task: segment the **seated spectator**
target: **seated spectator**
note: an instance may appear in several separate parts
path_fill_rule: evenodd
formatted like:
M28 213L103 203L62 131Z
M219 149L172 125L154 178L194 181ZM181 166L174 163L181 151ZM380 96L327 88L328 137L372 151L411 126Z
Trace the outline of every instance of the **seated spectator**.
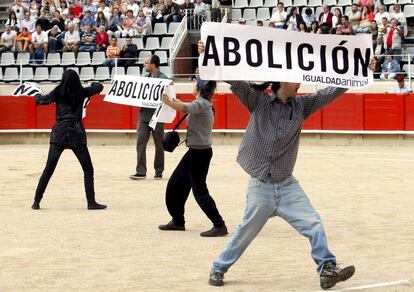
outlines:
M85 26L85 31L82 33L81 38L81 45L79 49L80 52L92 52L96 51L96 33L93 31L91 26Z
M121 66L127 67L135 64L138 56L138 49L136 45L132 43L132 38L129 36L127 36L126 41L126 43L122 49L120 53L120 57L124 59L118 60L118 64Z
M391 93L402 94L409 94L413 93L412 89L407 85L405 85L404 76L403 74L397 74L397 76L395 78L398 84L397 88L394 89ZM386 93L390 93L391 92L388 92Z
M403 28L404 27L400 25L396 19L392 19L390 25L387 26L386 31L384 38L385 42L385 46L386 54L388 54L393 55L394 59L399 63L402 57L402 38L404 34Z
M124 37L128 36L132 37L136 35L136 31L134 27L136 21L133 15L133 14L132 10L128 10L126 14L126 16L123 21L122 28L122 36Z
M263 27L263 21L259 20L257 20L256 25L256 26L261 27Z
M164 22L166 22L168 24L171 22L178 22L180 21L180 17L179 12L180 12L178 4L175 3L171 0L167 0L166 3L166 9L165 9L163 14Z
M83 6L83 10L82 12L85 16L87 12L90 12L90 16L94 19L97 12L97 8L92 4L92 0L86 0L86 4L84 5Z
M163 22L163 16L165 12L166 7L165 4L164 0L158 0L158 2L155 6L154 17L152 18L153 24L161 22Z
M328 34L330 31L332 27L332 21L333 15L330 11L330 9L328 5L326 4L323 5L323 10L320 14L318 18L319 24L320 29L323 34Z
M35 31L36 21L31 19L30 18L30 12L26 12L25 14L25 18L19 22L21 27L26 27L31 34Z
M376 39L377 38L379 33L379 29L376 21L374 20L372 21L371 22L371 31L373 43L375 43Z
M18 33L20 31L21 27L20 20L16 18L16 13L13 11L9 13L9 17L6 22L5 25L10 25L11 29L17 32L15 33Z
M359 9L357 4L353 4L350 11L347 14L347 15L352 26L354 32L358 29L360 20L361 18L361 12Z
M299 32L308 32L308 29L305 22L303 22L303 21L299 23Z
M400 70L400 67L397 61L393 59L393 56L391 55L387 55L384 62L383 63L381 68L381 72L380 79L383 80L391 80L395 78L398 72L399 74Z
M335 8L334 11L332 19L332 29L334 34L336 31L337 26L341 24L343 22L341 21L343 16L341 10L339 8Z
M242 25L246 25L246 21L247 23L246 19L242 18L239 18L238 20L238 24Z
M406 37L408 33L407 19L406 19L405 15L401 10L401 5L399 4L394 4L393 8L393 12L390 13L390 19L394 18L403 26L404 30L404 37Z
M36 22L36 26L39 25L41 26L43 31L48 31L50 28L50 21L47 19L46 14L44 11L41 11L39 17Z
M107 47L106 51L106 55L107 59L106 60L103 64L105 66L113 67L117 61L117 60L120 56L121 49L118 47L117 42L117 38L113 36L111 39L111 43L110 46Z
M73 27L74 25L74 29L78 31L79 29L80 20L77 18L75 18L73 12L69 12L68 18L65 21L65 25L66 29L64 30L68 30L68 27L72 25Z
M302 17L299 13L299 9L298 11L297 7L291 7L290 13L287 16L285 22L284 28L288 30L297 31L299 30L299 24L304 21L303 20Z
M140 7L139 6L136 2L136 0L127 0L128 5L127 6L127 10L131 10L133 13L134 18L137 18L138 16L138 12L140 11Z
M30 15L30 19L36 21L37 17L38 19L40 7L38 6L36 1L32 0L30 6L29 11Z
M55 25L50 30L48 36L48 52L51 53L55 53L63 49L63 43L61 34L59 31L59 27Z
M60 7L56 9L58 10L63 18L67 18L69 14L69 10L67 6L67 3L65 1L61 1L60 3Z
M364 6L362 9L361 19L358 27L356 31L356 33L370 33L372 29L372 25L371 23L373 19L374 21L374 15L369 6Z
M358 6L362 8L365 6L368 6L372 11L374 4L374 0L359 0L358 2Z
M305 9L305 13L303 16L302 14L303 20L308 28L310 28L313 22L317 20L314 14L313 13L313 9L308 7Z
M104 15L105 19L107 19L109 21L111 14L111 9L107 6L106 5L104 0L100 0L98 9L97 10L97 19L95 20L98 20L99 16L99 12L102 12ZM97 24L98 28L100 25L98 26Z
M375 15L374 19L377 23L377 25L380 25L382 22L382 18L386 17L388 21L390 20L390 16L386 9L384 5L380 5L379 8L378 12Z
M283 2L279 2L276 7L276 11L272 14L270 21L271 22L275 25L275 28L279 29L283 29L284 27L287 15L287 14L284 10L284 6Z
M376 40L376 41L373 45L373 52L376 59L376 65L375 72L381 72L381 67L385 59L385 49L382 35L379 35Z
M320 34L322 33L320 28L319 27L319 22L317 21L313 21L315 22L312 22L310 30L310 33L315 34Z
M140 11L142 12L139 12L138 20L137 18L135 29L136 27L137 35L138 37L142 37L144 35L150 34L151 32L151 28L152 28L150 20L147 18L145 16L144 12Z
M86 29L88 26L93 30L95 30L95 20L92 16L90 11L88 10L87 10L80 24L80 30L82 31L86 31Z
M202 2L202 0L195 0L194 5L194 14L191 18L192 24L192 28L197 29L199 29L206 18L207 18L206 7L205 3Z
M14 47L16 35L16 31L11 29L11 25L7 25L5 26L5 30L2 34L0 40L0 54L4 52L13 51L14 51Z
M98 30L98 34L96 36L96 50L99 51L106 51L108 46L109 46L109 40L108 35L106 31L104 26L100 26Z
M59 11L55 11L53 17L50 22L49 27L52 27L57 26L59 30L59 32L61 32L65 30L65 22Z
M15 39L15 48L17 51L18 52L28 52L29 48L29 46L31 43L31 35L26 27L23 27L21 33L18 34Z
M221 22L222 18L220 6L220 1L218 0L212 0L211 9L211 21L214 22Z
M8 9L9 13L13 12L17 19L21 20L24 19L26 10L27 11L29 11L29 9L22 4L21 1L22 0L18 0L14 1L11 1L11 3Z
M50 3L48 1L41 6L41 8L40 13L44 13L45 15L45 17L48 21L51 17L51 9L52 11Z
M97 14L96 22L96 26L98 29L101 25L102 26L106 29L104 30L107 31L109 30L109 23L105 15L102 11L99 11Z
M112 14L110 18L109 23L108 37L112 38L112 35L114 35L118 38L120 37L122 33L122 29L123 19L119 14L119 9L117 8L113 8L112 10Z
M74 52L76 55L78 51L80 43L80 37L79 33L76 29L75 31L75 26L71 23L68 27L68 31L65 32L64 39L64 44L63 51L66 52Z
M82 14L83 10L82 6L77 2L76 1L72 2L69 2L69 13L73 12L74 18L78 18L79 19Z
M144 0L144 2L141 8L145 15L147 19L149 19L152 23L152 18L153 12L151 0ZM185 0L185 2L189 1L191 0ZM193 9L194 6L193 5L191 9ZM190 3L192 4L191 1Z
M339 35L351 35L355 34L352 27L351 22L350 24L349 19L347 15L343 16L341 20L341 24L338 25L336 29L336 34Z
M42 64L43 64L45 58L45 54L47 54L48 46L48 36L46 32L42 30L42 28L40 25L36 25L36 29L34 33L32 35L32 41L29 47L29 51L31 56L31 61L35 63Z
M389 22L388 22L387 18L384 17L382 20L381 26L380 24L378 27L378 35L384 36L385 35L387 31L387 27L389 26Z

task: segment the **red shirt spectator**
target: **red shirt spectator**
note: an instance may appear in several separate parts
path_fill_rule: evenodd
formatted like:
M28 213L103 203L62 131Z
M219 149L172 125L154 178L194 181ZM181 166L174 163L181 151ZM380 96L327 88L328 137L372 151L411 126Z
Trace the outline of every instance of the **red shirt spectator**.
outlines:
M69 12L73 12L75 18L79 18L79 17L82 13L83 12L83 8L82 7L75 4L76 3L71 3L70 5Z
M109 45L109 38L104 26L100 26L99 29L99 33L96 35L97 51L106 51L106 50Z

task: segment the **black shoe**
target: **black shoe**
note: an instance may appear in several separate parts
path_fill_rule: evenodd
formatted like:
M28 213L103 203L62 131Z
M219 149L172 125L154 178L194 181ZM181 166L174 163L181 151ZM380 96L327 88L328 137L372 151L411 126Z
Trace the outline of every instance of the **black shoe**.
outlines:
M92 203L94 204L88 204L88 210L98 210L105 209L108 207L105 205L97 203Z
M33 210L39 210L40 208L40 203L35 201L34 202L31 207Z
M129 178L135 180L139 180L146 179L146 175L135 173L137 174L131 175L130 174Z
M330 262L329 262L324 265L322 272L320 274L320 285L322 289L328 289L333 287L339 282L344 281L352 277L355 271L355 267L354 266L350 266L343 268L341 268L335 264Z
M162 173L156 173L154 177L155 180L161 180L163 176Z
M171 221L167 224L163 225L159 225L159 229L161 230L168 231L185 231L185 226L179 226L175 225L173 221Z
M212 269L211 270L209 280L209 285L214 286L223 286L224 284L223 280L224 278L224 273L216 271Z
M215 227L215 226L211 229L207 231L200 233L200 236L205 237L216 237L225 236L229 233L228 232L226 225L224 225L220 227Z

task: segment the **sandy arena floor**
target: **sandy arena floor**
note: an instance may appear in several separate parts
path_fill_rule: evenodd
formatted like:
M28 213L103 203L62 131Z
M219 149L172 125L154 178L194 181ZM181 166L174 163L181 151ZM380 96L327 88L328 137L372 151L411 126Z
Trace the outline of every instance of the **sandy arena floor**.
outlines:
M207 283L211 263L228 242L229 238L200 238L199 233L210 228L210 223L191 195L186 207L187 232L161 232L157 226L170 220L164 201L164 193L168 177L186 150L183 146L173 154L167 153L165 177L162 181L154 181L152 168L149 172L150 179L134 182L127 177L134 172L136 158L134 146L94 146L90 148L95 170L97 200L109 205L106 211L87 211L81 169L74 155L69 150L64 153L46 192L39 212L30 209L35 189L46 160L48 146L0 146L0 291L254 291L320 291L308 240L300 236L286 223L278 218L272 218L235 266L226 274L226 286L222 288L210 288ZM414 291L414 150L409 147L372 147L362 146L342 147L320 146L302 146L294 173L308 194L324 221L331 249L342 264L355 264L357 271L353 278L336 286L336 290L351 288L366 291ZM208 179L209 188L231 232L242 219L248 177L236 163L237 146L216 146ZM150 146L148 156L152 166L153 150Z

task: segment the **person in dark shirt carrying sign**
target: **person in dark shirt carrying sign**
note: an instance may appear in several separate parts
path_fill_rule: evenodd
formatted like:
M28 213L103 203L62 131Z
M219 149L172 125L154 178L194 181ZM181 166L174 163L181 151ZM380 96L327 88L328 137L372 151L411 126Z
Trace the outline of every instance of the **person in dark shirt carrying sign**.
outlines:
M52 129L50 140L50 146L46 166L39 181L36 191L32 209L36 210L40 208L40 203L49 181L57 165L59 159L62 153L66 149L71 149L78 159L84 172L84 182L86 193L88 210L106 209L106 205L101 205L95 201L94 180L94 171L87 145L86 135L84 127L82 123L82 116L85 105L85 100L94 95L98 94L103 90L103 86L99 83L94 83L89 87L82 87L78 74L72 70L67 70L63 73L61 83L51 92L46 95L39 94L35 95L36 104L41 105L46 105L54 102L56 105L56 122Z
M213 264L210 274L209 284L215 286L222 286L225 272L235 263L266 223L271 216L278 216L284 219L301 234L309 238L312 249L311 255L317 265L317 270L320 275L320 284L323 289L331 288L339 282L349 279L355 273L355 266L341 268L337 265L335 256L329 251L326 236L321 219L311 204L306 194L292 174L297 157L301 130L304 121L314 113L333 101L348 89L329 87L305 96L297 96L297 92L300 87L300 83L276 82L270 82L255 86L243 81L229 81L231 90L250 113L250 120L240 146L237 161L247 173L251 176L247 192L247 203L243 221L237 228L227 247ZM204 52L204 44L200 41L198 45L199 54ZM375 60L371 59L368 69L375 70ZM271 94L264 92L270 85L272 90Z

